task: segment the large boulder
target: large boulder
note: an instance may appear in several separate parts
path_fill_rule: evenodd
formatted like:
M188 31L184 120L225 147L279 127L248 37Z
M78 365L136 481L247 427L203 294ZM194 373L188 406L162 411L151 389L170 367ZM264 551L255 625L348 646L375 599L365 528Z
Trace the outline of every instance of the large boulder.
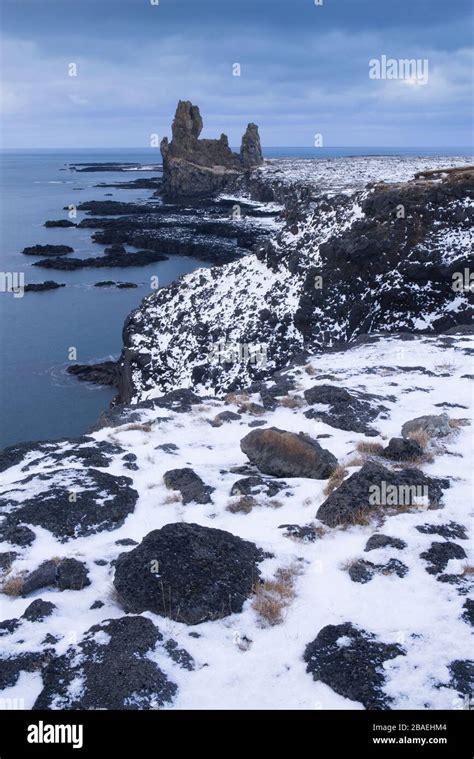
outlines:
M393 471L375 462L368 461L361 469L346 480L332 492L319 508L316 517L331 527L342 525L358 524L363 519L392 508L409 510L425 501L430 508L438 508L442 495L442 489L450 486L447 480L436 480L428 477L422 472L416 469L406 469Z
M186 523L172 523L149 533L137 547L131 551L120 555L117 561L114 582L121 603L126 612L140 613L147 610L172 619L192 625L226 616L241 611L260 575L257 563L265 557L262 551L254 544L224 531Z
M305 477L315 479L328 479L337 466L338 462L334 455L320 446L318 442L304 433L297 434L272 427L267 429L257 429L253 430L241 440L240 446L242 450L261 472L278 477Z
M398 644L388 644L377 641L374 635L355 627L350 623L335 625L328 625L321 630L313 642L307 645L303 658L307 663L307 671L313 675L314 680L320 680L341 696L362 703L366 709L379 710L390 708L391 699L383 690L385 680L384 663L398 656L404 655L405 651Z
M408 438L413 433L419 430L426 432L431 437L445 437L451 433L452 429L449 424L449 416L445 413L438 415L426 415L415 418L404 423L401 430L403 438Z

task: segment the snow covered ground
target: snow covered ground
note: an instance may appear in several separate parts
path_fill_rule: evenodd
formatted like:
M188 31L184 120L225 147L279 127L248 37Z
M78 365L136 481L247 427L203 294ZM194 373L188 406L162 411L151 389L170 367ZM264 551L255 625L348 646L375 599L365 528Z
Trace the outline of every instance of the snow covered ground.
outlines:
M0 553L15 550L17 555L2 580L30 572L52 557L71 557L86 564L91 584L79 591L44 587L26 597L0 594L0 619L17 619L37 597L55 604L54 612L42 621L24 621L11 633L0 634L0 676L6 659L21 657L24 652L41 652L49 635L56 657L75 647L92 625L125 615L113 587L114 563L120 553L132 549L115 542L126 538L140 542L146 534L169 523L186 522L224 530L256 544L273 556L260 563L263 579L271 580L279 568L296 567L294 596L282 610L282 621L271 626L255 611L251 595L240 613L190 626L148 611L141 613L194 658L194 669L185 669L166 655L161 645L148 655L179 689L167 709L363 709L363 705L342 695L307 672L304 651L324 627L348 622L386 644L398 643L405 653L383 663L381 688L394 709L461 709L463 694L452 680L451 662L468 660L473 650L469 625L463 617L473 546L465 539L453 540L466 551L466 559L451 559L444 572L459 579L443 583L427 571L427 562L419 556L434 542L447 538L415 529L428 524L435 530L451 522L469 529L472 517L472 364L473 338L465 335L404 339L393 335L356 345L347 351L313 356L306 365L293 367L282 375L293 380L293 388L285 398L276 398L275 407L261 410L261 395L224 399L206 398L184 413L165 408L136 409L140 423L107 426L92 434L87 445L93 447L103 441L120 447L120 455L112 455L109 467L94 467L111 475L131 477L139 498L121 527L61 542L46 528L30 525L37 538L25 549L0 541ZM417 416L444 413L467 420L454 428L448 437L432 442L433 462L420 465L428 476L450 479L440 509L431 510L425 505L358 525L329 528L315 518L328 480L282 477L287 486L274 497L256 496L257 503L248 513L228 511L239 499L230 495L232 485L244 475L230 470L250 464L239 444L255 421L295 433L305 432L334 454L350 476L363 464L357 446L359 442L382 443L399 436L403 423ZM304 390L326 384L379 396L385 409L373 422L376 438L336 428L317 418L308 418ZM87 459L52 460L44 451L39 455L33 445L18 462L6 468L1 477L1 494L15 488L19 502L23 499L16 483L31 474L50 476L52 469L87 469ZM167 469L190 467L213 489L211 503L183 503L176 491L167 490L162 478ZM19 699L30 709L43 688L41 669L26 672L19 666L17 682L0 691L0 699ZM351 561L363 558L379 564L395 557L409 569L404 577L381 572L364 584L352 581L348 572ZM389 546L367 553L363 549L374 532L401 539L407 546L401 550ZM321 527L314 542L288 537L281 524ZM241 416L213 427L209 422L226 410ZM123 453L136 455L135 468L124 465ZM60 453L68 448L67 442L54 444L49 451ZM76 679L72 686L80 696L85 683ZM351 642L342 638L337 643L342 648ZM99 600L104 606L90 608Z

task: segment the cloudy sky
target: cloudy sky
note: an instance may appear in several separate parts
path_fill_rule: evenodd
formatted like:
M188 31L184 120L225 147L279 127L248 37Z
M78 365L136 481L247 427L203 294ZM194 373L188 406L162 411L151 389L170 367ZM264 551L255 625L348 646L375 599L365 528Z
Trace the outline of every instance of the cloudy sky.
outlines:
M233 146L240 144L240 137L248 121L258 122L264 146L313 146L315 133L323 135L324 146L469 146L472 142L473 0L321 0L270 0L0 0L2 36L1 108L3 115L2 142L4 147L150 147L150 134L167 135L178 98L199 104L205 123L204 137L227 133ZM429 77L427 85L404 79L369 79L369 60L383 56L396 59L428 59ZM240 65L240 76L234 76L236 62Z

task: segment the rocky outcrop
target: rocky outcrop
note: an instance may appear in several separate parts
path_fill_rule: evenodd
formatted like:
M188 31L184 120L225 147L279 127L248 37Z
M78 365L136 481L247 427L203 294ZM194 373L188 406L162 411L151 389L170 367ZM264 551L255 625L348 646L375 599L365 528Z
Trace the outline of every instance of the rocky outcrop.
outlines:
M258 468L261 472L279 477L306 477L314 479L327 479L337 467L337 458L327 450L321 447L319 443L308 435L303 433L297 434L275 428L260 430L254 430L241 440L241 449Z
M227 136L222 133L219 139L198 139L204 125L198 106L193 105L190 101L179 101L172 126L172 139L170 143L165 136L160 145L163 159L163 195L172 197L206 196L230 187L243 172L261 165L263 161L258 130L256 124L249 124L242 140L240 155L230 149Z

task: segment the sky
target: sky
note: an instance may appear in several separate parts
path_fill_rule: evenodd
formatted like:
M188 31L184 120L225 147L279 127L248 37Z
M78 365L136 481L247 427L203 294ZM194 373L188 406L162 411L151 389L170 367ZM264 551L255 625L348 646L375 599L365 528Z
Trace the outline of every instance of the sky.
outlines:
M203 138L227 133L232 146L238 146L248 121L258 123L263 146L313 146L316 138L325 146L465 147L473 143L473 50L474 2L465 0L0 0L1 51L0 104L2 117L1 146L7 148L148 147L169 132L178 99L190 100L200 107L204 122ZM369 62L382 56L395 60L408 59L427 61L428 81L424 84L412 76L371 79Z

